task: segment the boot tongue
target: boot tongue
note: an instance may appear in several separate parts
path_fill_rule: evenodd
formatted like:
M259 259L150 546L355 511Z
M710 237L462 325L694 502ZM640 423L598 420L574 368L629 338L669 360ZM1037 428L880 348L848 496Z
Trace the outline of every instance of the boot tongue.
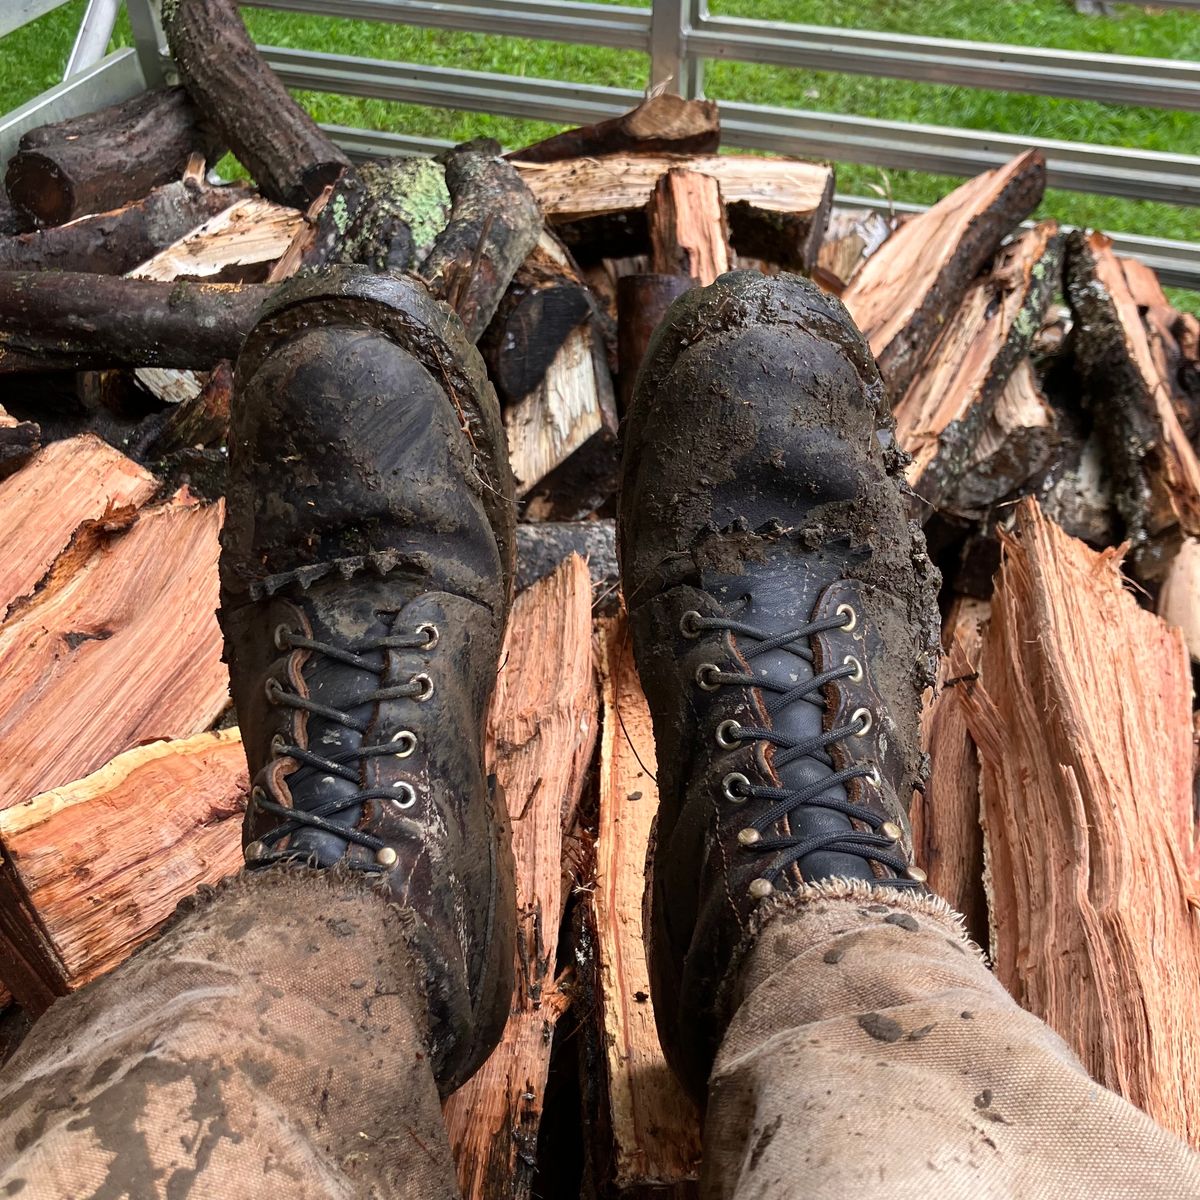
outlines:
M423 590L423 581L389 575L387 580L367 577L318 583L293 599L304 610L312 626L312 640L359 654L366 667L355 667L315 651L309 654L302 670L311 700L346 715L369 733L378 719L379 704L370 697L381 688L395 682L382 675L388 654L383 649L364 651L358 648L397 633L412 632L403 626L400 610ZM350 798L368 785L363 763L351 758L346 764L356 774L354 781L303 764L287 778L295 808L309 812L331 801ZM307 714L307 749L332 760L361 748L366 740L364 733L323 714ZM343 858L348 847L345 839L327 831L305 828L291 836L289 847L327 866ZM324 816L330 822L348 830L357 827L363 818L362 802Z
M844 577L849 556L844 548L836 556L828 550L810 551L788 542L773 547L761 561L744 561L739 575L704 573L702 586L724 607L728 616L771 635L802 627L810 622L819 598L829 585ZM775 711L767 722L775 731L799 742L819 735L824 731L825 697L816 694L810 699L798 699ZM815 677L814 665L791 649L781 648L757 655L750 662L751 674L791 688ZM856 855L818 851L799 860L799 868L806 881L835 877L875 879L869 862ZM849 817L810 802L793 811L787 820L790 835L802 839L822 834L853 832ZM774 768L783 787L796 792L836 773L827 753L818 751ZM834 784L821 795L845 802L848 798L844 785ZM763 702L769 706L778 693L764 691ZM740 639L742 650L753 649L753 640ZM796 648L809 648L808 639L799 639ZM773 756L777 759L784 751L776 749Z

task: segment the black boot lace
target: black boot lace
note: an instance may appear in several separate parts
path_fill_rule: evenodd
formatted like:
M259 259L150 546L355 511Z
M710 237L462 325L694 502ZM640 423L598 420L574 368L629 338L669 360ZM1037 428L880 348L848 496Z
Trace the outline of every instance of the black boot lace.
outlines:
M838 770L799 789L754 785L743 773L731 772L722 782L724 797L734 804L752 800L772 803L738 834L739 845L751 852L776 856L756 883L761 894L769 894L776 879L788 866L818 851L854 855L892 870L897 877L885 880L889 886L918 887L924 880L896 847L903 830L877 812L827 793L836 786L862 777L878 787L880 779L876 766L860 764ZM834 615L779 634L770 634L750 624L722 617L705 617L693 610L684 614L680 627L684 635L694 639L709 631L738 635L740 653L747 662L773 650L785 649L814 665L814 655L806 640L816 633L853 626L857 616L849 606L843 604ZM862 708L853 713L849 723L808 738L796 739L768 728L723 721L716 730L717 745L729 751L744 742L763 741L775 747L774 765L779 768L805 756L833 768L828 748L848 737L866 735L873 721L869 710ZM825 711L821 694L825 684L861 673L861 664L849 655L845 663L792 686L753 674L728 672L709 662L699 666L695 680L703 690L714 691L723 686L750 687L775 694L765 707L772 718L790 704L803 701ZM807 805L837 812L868 827L870 832L855 830L828 831L804 838L766 835L771 826Z
M354 793L333 798L306 810L278 804L261 786L252 791L252 802L261 810L282 818L282 823L260 837L246 852L255 866L302 856L299 852L277 851L278 843L305 828L320 830L375 852L375 862L350 862L355 869L375 870L392 866L398 856L383 840L364 831L337 824L328 819L369 800L391 800L402 810L415 806L418 797L412 785L402 780L388 787L358 788ZM382 686L354 700L355 707L400 699L424 702L431 698L435 689L431 677L423 671L402 682L388 679L387 650L432 650L440 639L436 625L425 623L412 634L395 634L342 647L300 636L282 625L275 630L275 645L281 650L304 650L378 676ZM271 744L272 759L290 758L303 768L358 784L366 760L388 756L406 759L417 747L417 737L411 730L399 729L384 744L361 747L326 755L290 743L281 735L276 735ZM344 711L292 692L272 676L265 685L271 703L315 714L365 736L370 726ZM385 652L381 665L362 656ZM298 771L290 779L295 784Z

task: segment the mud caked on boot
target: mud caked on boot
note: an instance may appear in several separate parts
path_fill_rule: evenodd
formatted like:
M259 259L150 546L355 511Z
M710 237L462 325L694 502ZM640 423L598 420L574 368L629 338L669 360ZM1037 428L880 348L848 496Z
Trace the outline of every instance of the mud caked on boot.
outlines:
M249 336L239 360L231 429L229 486L221 559L221 617L235 703L253 782L243 837L250 868L296 863L370 876L405 913L410 947L428 1003L432 1066L443 1095L471 1074L498 1039L510 1006L515 914L513 870L504 804L483 768L484 726L510 601L515 508L498 406L481 360L455 316L413 280L381 277L346 269L288 285L274 298Z
M917 727L921 696L936 663L936 574L906 507L883 389L870 351L842 306L802 279L734 273L678 299L654 337L641 370L627 425L618 533L623 583L639 674L652 711L659 769L660 804L652 853L648 950L660 1036L672 1067L700 1100L729 1012L738 967L764 917L815 884L839 878L889 888L920 888L925 875L912 865L906 808L922 769Z

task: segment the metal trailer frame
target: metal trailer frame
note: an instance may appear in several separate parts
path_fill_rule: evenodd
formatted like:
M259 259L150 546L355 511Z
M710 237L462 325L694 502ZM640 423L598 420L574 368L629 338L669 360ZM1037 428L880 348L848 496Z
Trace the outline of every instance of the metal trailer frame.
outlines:
M649 86L693 97L703 96L705 61L728 60L1200 112L1200 62L1093 54L714 16L704 0L653 0L651 8L559 0L242 0L244 6L635 50L649 56ZM992 168L1031 145L1045 152L1051 187L1200 207L1200 157L732 102L720 101L724 146L964 176ZM287 86L562 123L595 121L632 107L642 94L625 89L265 46L260 49ZM0 119L0 161L11 153L24 130L134 96L168 77L170 70L154 0L125 0L136 45L104 55L121 0L90 0L62 83ZM1200 243L1117 233L1118 250L1149 262L1168 284L1200 289ZM393 133L327 126L328 132L354 156L434 152L445 143ZM67 0L5 0L0 36L61 5ZM1159 5L1200 11L1200 0L1156 0ZM840 198L855 206L887 207L880 199Z

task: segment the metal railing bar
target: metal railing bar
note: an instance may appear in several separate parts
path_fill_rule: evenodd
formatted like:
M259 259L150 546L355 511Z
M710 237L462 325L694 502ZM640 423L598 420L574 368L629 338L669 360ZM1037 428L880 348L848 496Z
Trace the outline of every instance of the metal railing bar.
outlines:
M686 39L689 53L715 58L787 67L906 79L921 82L1020 92L1105 102L1200 111L1200 62L1085 53L984 43L701 15Z
M64 79L69 78L81 70L93 65L104 57L115 26L121 0L89 0L88 4L64 71Z
M651 16L650 8L643 9L551 0L497 0L493 3L463 0L263 0L243 0L247 7L290 11L464 31L498 34L647 51Z
M70 0L5 0L0 7L0 38L20 28L41 16L66 4Z

